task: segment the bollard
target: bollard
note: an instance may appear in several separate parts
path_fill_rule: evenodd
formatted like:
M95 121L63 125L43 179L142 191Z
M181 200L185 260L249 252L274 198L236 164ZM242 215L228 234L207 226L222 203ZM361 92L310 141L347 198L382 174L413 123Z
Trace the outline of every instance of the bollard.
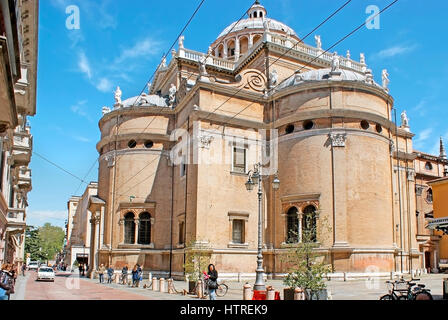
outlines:
M394 272L392 272L394 271L390 272L390 280L394 280Z
M248 283L246 283L243 287L243 300L252 300L252 292L251 285Z
M344 282L347 281L347 274L345 271L343 274Z
M198 280L197 285L197 294L198 298L201 298L199 299L203 298L203 293L202 280L200 280L202 279Z
M160 278L159 281L159 290L161 293L165 292L165 280L164 278Z
M305 300L305 295L304 290L300 288L296 288L294 291L294 300Z
M119 284L120 282L120 275L116 273L115 275L114 273L115 278L114 279L116 284Z
M270 300L275 300L275 291L273 287L271 286L270 285L267 289L267 298L265 299Z
M148 279L150 281L150 283L153 277L152 276L152 272L149 272Z
M173 279L169 279L167 280L168 286L168 293L170 294L174 294L175 292L174 286Z
M157 279L158 278L154 277L152 279L152 289L153 291L157 291Z
M238 283L242 282L241 281L241 273L238 273Z

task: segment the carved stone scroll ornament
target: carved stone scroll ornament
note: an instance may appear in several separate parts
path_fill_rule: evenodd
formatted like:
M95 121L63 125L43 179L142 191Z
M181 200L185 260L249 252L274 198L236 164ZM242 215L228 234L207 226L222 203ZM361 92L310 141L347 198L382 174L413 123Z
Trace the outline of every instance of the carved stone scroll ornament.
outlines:
M238 88L242 88L262 93L267 87L268 82L267 78L264 74L259 71L255 69L247 69L242 72L236 76L237 83L233 85Z
M329 139L330 137L332 147L345 147L346 145L346 141L347 135L344 133L336 133L338 134L333 133L329 135Z
M199 137L199 147L205 149L210 149L211 142L213 141L214 137L210 135L203 135Z

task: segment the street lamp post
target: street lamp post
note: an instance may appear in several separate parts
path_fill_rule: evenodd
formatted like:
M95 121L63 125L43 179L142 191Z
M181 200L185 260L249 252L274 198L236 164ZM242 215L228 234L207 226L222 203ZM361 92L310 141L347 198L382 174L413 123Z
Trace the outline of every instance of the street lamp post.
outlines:
M256 280L254 286L254 291L266 291L266 286L264 280L263 258L262 249L263 242L262 231L262 198L263 194L262 185L261 164L259 163L254 166L254 171L249 171L248 176L248 180L245 185L248 191L253 191L254 185L258 184L258 244L257 259ZM279 189L280 181L277 174L276 174L272 184L273 189L275 190Z

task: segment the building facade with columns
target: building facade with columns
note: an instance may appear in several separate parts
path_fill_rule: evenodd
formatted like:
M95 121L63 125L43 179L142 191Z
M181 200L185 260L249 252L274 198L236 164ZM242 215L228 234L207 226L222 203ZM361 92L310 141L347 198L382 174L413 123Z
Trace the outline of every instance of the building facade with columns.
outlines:
M310 223L320 229L329 226L316 240L320 251L325 252L334 274L348 272L353 274L403 272L422 268L422 255L417 240L415 160L409 121L405 112L401 116L401 126L394 123L394 100L389 91L387 70L382 70L382 84L376 83L362 53L359 61L352 60L350 52L345 56L323 51L320 36L316 36L316 46L305 44L290 27L269 17L265 7L257 2L248 12L247 18L226 28L210 46L207 54L185 48L185 37L180 37L178 50L173 50L170 62L162 60L147 93L123 100L121 90L117 88L114 107L103 107L103 116L99 123L101 138L97 145L99 156L98 194L96 203L92 203L92 240L91 256L98 257L96 263L112 264L117 268L138 263L147 270L180 277L184 275L185 249L195 245L207 251L222 277L235 277L238 273L248 277L255 276L258 236L258 193L247 191L245 184L255 164L262 163L263 186L262 211L264 271L271 276L280 276L289 270L283 258L293 246L300 246L302 232ZM281 187L276 191L270 186L277 176Z
M27 196L31 188L31 171L28 166L31 160L33 140L27 118L36 114L36 95L38 28L38 13L39 1L32 1L20 0L16 1L0 0L0 263L14 263L20 267L24 260L24 247L27 209L28 205Z

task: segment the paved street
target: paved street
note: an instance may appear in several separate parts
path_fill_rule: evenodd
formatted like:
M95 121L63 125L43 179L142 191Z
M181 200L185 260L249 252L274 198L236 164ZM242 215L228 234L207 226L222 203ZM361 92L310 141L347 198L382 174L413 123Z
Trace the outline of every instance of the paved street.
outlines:
M149 280L144 280L139 289L116 284L99 284L97 279L92 280L78 277L77 273L69 274L59 274L54 283L50 282L35 282L36 273L32 272L27 272L26 278L20 276L17 281L16 288L16 292L12 297L13 300L188 300L197 298L188 295L160 293L149 288L144 289L143 286L150 284ZM327 282L327 285L333 300L378 300L381 295L387 293L387 287L384 278L379 280L352 280L347 282L334 280ZM448 277L446 274L436 274L420 276L421 282L431 289L434 298L438 300L442 298L443 291L442 286L442 280ZM244 283L232 282L225 282L229 287L228 293L225 297L219 299L232 300L242 300L242 287ZM283 294L283 283L279 280L271 280L266 283L272 286ZM180 292L187 287L186 282L176 280L174 284L177 291Z

